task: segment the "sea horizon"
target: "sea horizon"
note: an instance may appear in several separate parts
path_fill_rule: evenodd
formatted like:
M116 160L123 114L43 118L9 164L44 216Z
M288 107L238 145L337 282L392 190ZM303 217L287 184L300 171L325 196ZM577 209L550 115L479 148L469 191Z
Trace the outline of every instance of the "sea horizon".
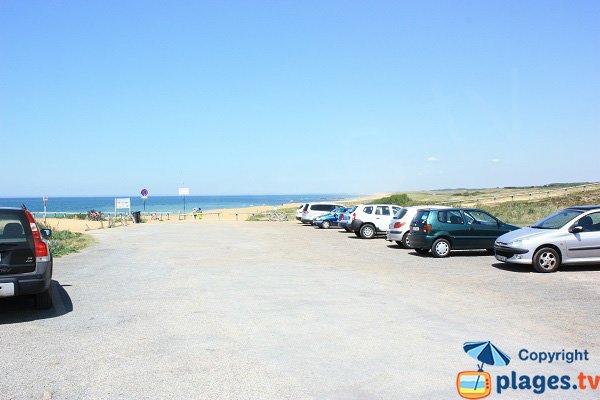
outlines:
M83 213L93 210L106 213L115 211L115 198L129 198L131 202L131 211L160 212L188 212L195 208L200 208L204 211L217 209L250 207L255 206L284 206L291 203L327 201L341 201L356 197L354 194L283 194L279 195L222 195L200 196L185 196L185 208L183 196L152 196L144 200L137 196L70 196L48 197L46 208L47 213ZM24 204L27 209L33 212L44 212L44 206L43 197L0 197L0 207L20 207Z

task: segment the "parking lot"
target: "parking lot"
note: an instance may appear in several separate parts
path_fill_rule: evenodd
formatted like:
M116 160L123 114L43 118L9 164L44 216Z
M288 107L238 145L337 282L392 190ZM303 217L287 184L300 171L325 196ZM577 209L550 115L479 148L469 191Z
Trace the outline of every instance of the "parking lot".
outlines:
M458 372L476 368L476 362L462 351L463 342L490 340L514 359L510 367L490 367L491 373L578 374L581 369L600 375L599 307L600 291L600 266L565 267L555 274L539 274L526 267L502 264L484 252L458 252L446 259L424 257L382 239L363 240L337 229L321 230L293 223L191 221L161 225L146 224L92 232L98 243L83 252L55 260L53 295L56 308L49 311L34 311L26 298L0 301L0 326L2 371L0 398L17 399L380 399L456 399L455 379ZM524 348L541 351L588 349L592 360L584 364L538 364L517 360L517 353ZM533 398L530 392L514 392L505 398ZM561 392L545 394L544 398L565 398ZM591 393L574 398L598 398Z

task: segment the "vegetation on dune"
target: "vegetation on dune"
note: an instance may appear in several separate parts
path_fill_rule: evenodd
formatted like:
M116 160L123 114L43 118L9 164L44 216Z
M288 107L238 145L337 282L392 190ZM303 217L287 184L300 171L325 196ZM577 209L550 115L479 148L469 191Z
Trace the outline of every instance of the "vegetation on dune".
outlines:
M485 195L486 193L482 191L476 190L472 191L467 191L455 193L451 194L451 196L476 196Z
M58 258L71 253L78 252L93 243L94 241L91 236L80 233L67 230L56 230L52 229L52 236L49 241L51 250L53 257ZM49 228L38 222L40 229Z
M516 201L482 206L483 209L487 210L502 220L509 223L522 226L530 225L543 217L570 206L581 205L591 205L600 204L600 190L585 193L570 194L559 197L553 197L536 201Z
M415 203L407 194L401 193L397 193L399 194L395 194L377 199L369 201L369 203L374 204L393 204L397 205L404 206L414 205Z
M525 226L530 225L543 217L570 206L581 205L593 205L600 204L600 189L595 189L584 192L572 193L567 193L561 196L549 197L545 199L540 199L508 201L494 204L481 204L475 207L487 210L505 222L521 226ZM403 206L431 204L444 204L449 205L448 201L456 199L459 196L464 196L465 201L473 201L473 196L477 196L486 192L475 190L467 191L460 193L450 194L446 197L439 196L431 197L432 192L414 193L408 194L400 193L371 201L369 203L376 203L395 204ZM562 186L564 184L551 184L545 186L550 187Z

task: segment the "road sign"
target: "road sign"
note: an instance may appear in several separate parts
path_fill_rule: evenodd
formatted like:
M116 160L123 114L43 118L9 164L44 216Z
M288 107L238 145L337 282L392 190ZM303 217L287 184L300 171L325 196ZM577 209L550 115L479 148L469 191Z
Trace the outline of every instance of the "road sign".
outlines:
M179 195L184 196L186 196L190 194L190 189L188 188L179 188L178 191Z

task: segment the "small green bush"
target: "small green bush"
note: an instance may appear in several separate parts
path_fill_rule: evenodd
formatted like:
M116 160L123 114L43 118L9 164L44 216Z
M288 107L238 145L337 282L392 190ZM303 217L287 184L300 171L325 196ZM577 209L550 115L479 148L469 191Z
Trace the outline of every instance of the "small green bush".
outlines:
M399 194L394 194L389 196L369 201L369 203L374 204L393 204L402 206L406 206L413 205L414 201L406 194L402 193L397 193Z

